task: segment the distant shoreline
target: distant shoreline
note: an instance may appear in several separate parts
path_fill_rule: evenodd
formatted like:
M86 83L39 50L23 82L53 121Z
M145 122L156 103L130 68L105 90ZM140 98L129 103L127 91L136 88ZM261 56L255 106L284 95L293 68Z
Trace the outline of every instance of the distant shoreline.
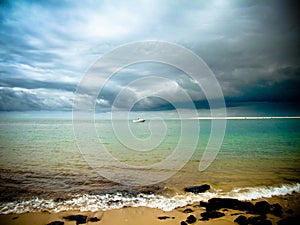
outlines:
M257 117L247 116L243 117L242 116L238 117L201 117L191 118L189 119L200 120L220 120L218 119L223 120L223 119L230 120L244 120L249 119L249 120L266 119L300 119L300 116L265 116Z
M205 117L175 118L161 118L159 119L168 120L254 120L275 119L300 119L300 116L249 116L230 116L228 117ZM0 117L0 120L14 119L18 119L22 120L26 119L27 120L55 120L74 120L71 118L62 118L56 117L50 118L44 117L46 118L30 117ZM113 119L109 118L96 118L93 120L98 121L110 121ZM112 120L119 121L117 120L124 121L128 121L126 120L132 121L133 118L116 118ZM144 119L147 121L155 120L159 120L156 118L149 118L145 117ZM80 119L83 120L87 120L85 119Z

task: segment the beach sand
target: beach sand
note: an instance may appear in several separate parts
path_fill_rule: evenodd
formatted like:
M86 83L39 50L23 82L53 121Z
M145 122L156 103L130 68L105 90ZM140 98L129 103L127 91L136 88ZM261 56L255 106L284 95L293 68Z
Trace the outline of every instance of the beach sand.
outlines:
M206 211L199 203L197 203L183 207L177 208L171 211L167 212L157 209L145 207L126 207L119 209L115 209L107 211L88 212L70 211L65 211L57 213L42 212L0 215L0 222L4 225L45 225L55 221L62 221L66 225L75 225L76 221L71 221L63 218L72 215L82 215L87 216L86 220L87 222L82 224L105 225L151 225L155 224L168 225L181 224L181 221L186 221L187 217L191 215L196 217L197 221L191 224L204 224L208 225L212 224L217 225L223 225L238 224L233 221L242 214L248 218L258 216L257 214L248 214L244 211L228 209L220 209L219 212L223 212L226 216L206 221L199 220L202 218L200 214ZM300 215L300 208L299 206L300 194L295 194L252 201L254 204L259 201L266 201L271 204L279 203L282 207L283 215L280 217L267 213L267 219L269 220L274 224L275 224L282 219L288 217L295 217ZM92 217L100 220L98 221L90 221ZM183 212L187 209L191 209L193 212Z
M196 210L192 207L194 211L193 213L184 213L182 208L176 209L169 212L165 212L161 210L144 207L139 207L135 208L131 207L126 207L126 208L111 210L103 212L88 212L68 211L57 213L40 212L36 213L13 214L5 215L0 215L1 224L10 225L30 225L34 224L39 225L45 225L50 223L54 221L63 221L65 225L75 225L77 221L68 221L62 218L69 215L85 215L89 217L87 219L95 217L100 218L100 221L96 222L88 222L85 224L102 225L141 225L139 224L148 225L158 224L167 225L179 224L186 219L189 215L193 215L197 218L200 218L200 213L205 211L202 209L196 209ZM224 225L235 224L233 221L235 217L226 216L221 218L215 219L208 221L198 221L193 224L217 224ZM159 217L170 217L165 219L159 219Z

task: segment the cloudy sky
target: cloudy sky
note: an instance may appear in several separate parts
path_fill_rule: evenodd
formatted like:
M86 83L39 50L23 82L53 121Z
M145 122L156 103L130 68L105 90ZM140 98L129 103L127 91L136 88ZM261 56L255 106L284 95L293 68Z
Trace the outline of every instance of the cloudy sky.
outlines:
M191 50L205 61L220 83L229 112L234 114L247 111L259 115L300 115L300 41L300 20L298 14L299 9L297 1L249 1L245 0L237 1L216 0L212 1L54 1L0 1L0 111L5 112L22 111L71 111L75 92L80 81L89 68L104 54L121 45L137 41L158 40L179 44ZM179 89L184 90L188 93L199 110L207 109L205 98L198 86L183 72L169 66L155 63L145 63L130 66L116 74L106 83L97 101L97 110L104 112L110 111L112 105L121 110L126 109L137 99L147 93L148 97L143 99L136 104L134 109L155 111L164 110L171 110L175 107L164 100L164 96L176 96L173 100L183 108L188 107L181 97ZM157 76L165 79L158 82L146 80L134 83L131 82L149 76ZM114 103L115 98L122 90L123 100ZM163 98L152 97L158 94Z

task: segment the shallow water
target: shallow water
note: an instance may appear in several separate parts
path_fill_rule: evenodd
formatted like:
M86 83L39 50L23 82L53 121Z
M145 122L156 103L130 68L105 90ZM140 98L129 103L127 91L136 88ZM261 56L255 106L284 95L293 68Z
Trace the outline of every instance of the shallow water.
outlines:
M299 182L300 152L300 119L228 120L224 140L219 153L208 169L202 172L198 171L199 164L210 134L211 120L199 120L200 128L199 141L193 155L187 164L170 178L155 185L144 187L129 187L114 182L102 177L86 162L77 145L71 120L48 119L0 119L0 183L1 199L0 212L6 213L13 209L17 211L21 209L31 211L49 207L52 203L54 209L62 209L66 207L95 207L105 208L129 205L151 205L155 207L172 207L178 205L215 196L234 196L242 199L257 198L263 196L285 194L295 191L300 192ZM166 132L163 136L161 144L148 151L135 151L128 148L115 137L109 120L97 120L95 125L99 139L113 156L123 163L138 166L145 166L162 161L171 154L181 135L181 122L188 126L195 122L191 120L165 120ZM147 140L151 134L151 129L155 129L156 123L147 122L139 124L130 124L133 134L141 140ZM184 186L207 183L214 187L211 191L200 196L189 195L183 192ZM194 134L187 133L184 137L186 144L180 150L185 152L193 141ZM111 173L118 173L119 169L111 165ZM147 178L147 172L141 170L138 174ZM58 197L66 200L58 202L52 202ZM118 123L125 126L128 122L120 120ZM16 209L16 201L27 206L23 205ZM103 163L109 167L107 160L103 158ZM38 197L40 202L34 202Z

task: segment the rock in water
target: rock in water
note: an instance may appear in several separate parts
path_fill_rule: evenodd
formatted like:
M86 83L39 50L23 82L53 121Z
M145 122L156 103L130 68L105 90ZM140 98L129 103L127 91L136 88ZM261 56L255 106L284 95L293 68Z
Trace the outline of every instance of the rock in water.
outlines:
M211 218L217 218L225 216L225 214L221 212L213 211L206 211L208 212L201 213L202 218L203 216L202 220L207 220Z
M293 214L295 212L291 209L289 209L285 212L288 214Z
M280 204L276 203L276 204L271 205L271 213L276 216L278 217L282 217L283 211L282 213L282 208Z
M300 218L300 216L296 216L298 217L287 217L277 222L279 223L276 224L281 225L294 225L299 224Z
M165 220L171 218L168 216L159 216L158 219L161 220Z
M186 222L189 224L195 223L197 220L195 216L193 215L191 215L187 217Z
M61 198L58 198L54 199L54 202L59 203L57 202L62 202L66 199Z
M233 221L239 224L240 225L247 225L248 224L247 219L247 217L241 215L241 216L238 217Z
M63 218L67 220L74 221L76 221L76 225L82 224L86 223L87 217L88 216L80 215L69 215L71 216L63 217Z
M228 198L213 198L209 200L208 203L204 202L200 202L200 206L205 207L207 211L211 211L218 210L223 208L239 210L244 211L253 211L254 207L254 205L250 202L244 202L236 199Z
M257 202L254 206L254 212L261 215L265 214L270 213L270 204L266 201L259 201L261 202Z
M100 219L96 217L92 217L88 220L91 222L96 222L100 221Z
M261 215L259 216L249 217L247 221L249 223L247 224L258 225L272 225L271 221L266 219L266 215Z
M60 221L53 221L53 222L46 224L49 225L64 225L64 222Z
M186 209L182 212L186 213L190 213L194 211L193 210L189 208Z
M190 192L198 194L196 193L202 193L210 189L210 185L206 184L198 186L191 186L187 187L183 190L185 190L185 192Z

